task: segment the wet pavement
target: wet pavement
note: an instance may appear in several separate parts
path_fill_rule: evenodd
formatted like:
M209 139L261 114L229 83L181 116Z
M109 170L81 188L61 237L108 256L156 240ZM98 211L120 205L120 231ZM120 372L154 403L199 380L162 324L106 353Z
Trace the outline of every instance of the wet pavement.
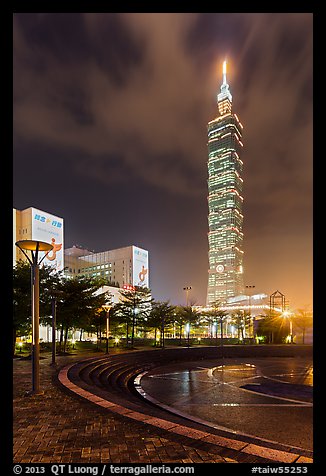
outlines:
M57 369L50 366L51 358L47 356L40 361L41 386L45 394L27 397L25 393L31 390L31 361L15 359L13 363L13 439L13 463L101 463L105 462L120 463L217 463L235 462L231 459L215 453L196 448L185 443L185 438L181 436L177 439L168 438L161 431L126 419L122 416L114 414L64 392L55 381ZM56 358L59 367L88 356L77 355Z
M86 372L84 376L90 383L87 391L80 387L76 376L70 370L80 366L88 368L89 357L96 367L101 367L101 362L109 369L132 367L131 379L150 369L153 377L147 379L159 381L158 373L187 371L189 381L194 388L202 384L201 380L211 379L211 387L220 386L224 390L234 382L234 375L239 371L229 368L230 380L226 383L225 365L222 370L225 383L220 383L221 361L216 359L219 349L204 348L196 349L173 349L141 352L118 351L112 352L109 357L102 353L95 357L93 353L57 357L57 367L50 366L50 356L43 354L40 363L42 395L26 396L26 392L31 389L31 361L14 359L14 402L13 426L14 446L13 463L55 462L66 463L98 463L102 462L123 463L223 463L228 462L251 463L263 462L312 463L312 453L308 451L298 451L294 448L261 444L244 438L230 435L216 429L207 429L197 423L172 414L168 417L153 418L147 402L141 400L123 379L115 384L113 379L106 390L97 385L97 375L89 365L91 374ZM258 353L266 363L271 353L290 363L292 353L302 355L302 363L311 350L285 347L249 349L244 346L225 349L229 354L239 356L231 359L231 363L238 365L244 357L250 362L255 360L247 355ZM250 379L242 382L246 385L258 383L258 374L250 374ZM188 389L187 378L178 379L181 391ZM172 393L171 378L165 385L165 394ZM281 385L285 377L278 369L273 369L273 375L280 374L282 380L276 385ZM130 411L132 393L137 402L135 408ZM206 371L206 377L197 380L200 374L196 371ZM235 388L232 390L254 395L254 393ZM155 407L155 411L167 414L164 410ZM177 366L167 363L179 361ZM97 396L101 391L104 398ZM306 407L311 403L306 401Z
M286 444L296 448L312 450L313 442L313 417L312 396L313 374L311 359L299 357L274 358L224 359L223 366L220 360L210 360L166 365L150 371L144 375L140 381L143 395L155 402L159 402L180 414L187 415L216 428L226 428L236 433L258 437L265 440Z

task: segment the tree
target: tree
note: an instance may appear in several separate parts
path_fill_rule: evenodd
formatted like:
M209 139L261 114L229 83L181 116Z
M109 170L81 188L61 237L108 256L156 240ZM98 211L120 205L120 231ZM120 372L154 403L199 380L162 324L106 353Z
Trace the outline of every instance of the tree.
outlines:
M111 329L112 330L111 320L113 303L112 301L113 297L110 291L100 294L97 289L94 293L98 296L102 298L94 304L93 309L89 316L86 316L86 320L84 325L84 329L90 332L96 331L97 337L97 350L99 350L101 345L102 339L102 329L104 325L105 329L108 317ZM100 307L95 307L98 305Z
M61 325L60 344L60 350L64 339L63 353L65 352L69 328L88 328L93 326L97 327L96 319L104 305L110 302L110 292L96 293L103 285L103 280L95 277L83 276L75 276L71 278L63 278L57 286L57 290L61 292L61 296L57 306L57 323Z
M218 320L220 324L220 329L221 345L223 345L223 321L227 314L224 310L221 309L221 305L220 301L214 301L211 306L211 310L210 310L206 313L208 316L213 318L216 322L216 324ZM217 329L216 331L216 338L217 336Z
M180 328L180 341L181 339L181 335L182 325L186 324L188 328L187 333L187 337L188 347L190 344L190 327L197 322L200 317L200 313L191 306L178 306L177 311L177 321L179 322Z
M204 312L201 315L202 319L201 320L201 324L204 326L208 325L208 334L210 338L213 338L213 326L216 319L211 315L209 310ZM216 331L217 333L217 329L216 327Z
M233 325L234 325L238 332L238 339L244 340L245 336L245 332L250 329L250 313L246 311L239 309L232 313L231 317Z
M302 332L302 344L306 343L305 342L305 337L306 331L308 328L312 328L313 322L313 316L311 311L305 308L303 309L298 309L297 311L294 315L292 319L292 321L295 326L300 328Z
M150 289L136 285L133 290L124 290L120 291L121 297L119 302L114 307L114 313L122 318L126 322L127 332L127 343L128 341L128 328L131 323L131 345L133 348L136 323L137 324L141 324L145 323L150 313L153 300Z
M183 306L176 306L175 308L174 317L174 321L179 329L179 339L181 345L182 333L182 329L183 327L186 323L186 317L183 311Z
M164 340L165 333L165 329L166 325L168 325L173 322L174 316L175 306L170 305L168 301L160 302L155 302L154 300L147 324L149 327L153 327L155 331L155 346L156 344L156 333L159 328L160 332L160 344L163 348L165 344L165 338Z
M110 310L110 329L112 333L120 337L124 336L125 334L127 339L128 339L128 335L127 328L131 322L131 318L129 321L129 316L123 316L120 309L120 303L115 303Z
M17 336L25 336L30 334L32 326L31 309L31 267L29 263L19 259L13 269L13 353L15 353L15 347ZM48 289L57 285L59 278L59 274L55 272L51 266L44 265L40 267L39 274L39 287L40 293L39 304L40 322L44 322L48 316L50 306L49 302Z
M257 330L257 336L261 336L266 338L267 343L282 343L284 340L288 332L287 326L284 317L282 317L282 313L274 310L270 310L259 320Z

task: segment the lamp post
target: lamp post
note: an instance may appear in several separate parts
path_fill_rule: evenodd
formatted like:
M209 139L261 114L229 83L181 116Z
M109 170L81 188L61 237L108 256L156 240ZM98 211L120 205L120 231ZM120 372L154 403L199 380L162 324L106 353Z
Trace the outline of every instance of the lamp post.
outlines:
M51 300L52 312L52 354L51 365L54 366L56 365L56 297L52 296Z
M189 349L190 345L190 324L189 321L186 325L187 339L187 346Z
M51 364L49 365L55 366L56 364L56 314L57 298L62 295L63 295L63 291L57 290L52 290L51 295L52 318L52 355Z
M189 292L192 288L191 286L187 286L182 289L185 291L186 291L186 305L188 308L188 298Z
M109 352L109 316L110 310L112 306L110 305L103 305L103 307L106 311L106 354L110 353Z
M252 320L253 332L253 337L255 337L254 321L254 317L252 318L251 313L251 296L250 291L254 289L255 287L255 285L248 285L244 286L249 290L249 318L251 323L251 318Z
M190 346L190 323L188 323L186 324L187 338L187 343L188 349ZM186 307L188 307L188 302L189 292L192 288L191 286L187 286L182 289L185 291L186 291Z
M39 266L49 251L53 249L53 245L42 241L32 240L19 240L15 244L23 253L29 262L31 266L32 298L32 389L31 394L44 394L40 389L39 355ZM44 256L39 260L39 252L45 252ZM29 250L31 254L30 258L27 253Z

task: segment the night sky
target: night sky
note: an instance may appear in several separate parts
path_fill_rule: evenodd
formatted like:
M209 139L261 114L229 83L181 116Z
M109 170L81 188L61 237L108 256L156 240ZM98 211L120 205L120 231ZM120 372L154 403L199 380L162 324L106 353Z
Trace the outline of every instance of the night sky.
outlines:
M76 244L98 252L134 244L148 250L150 262L150 285L154 299L169 300L173 304L185 304L184 286L192 286L190 300L199 305L205 305L208 273L207 138L207 122L217 117L216 97L222 81L222 61L228 60L228 81L233 99L233 109L243 125L244 199L244 280L246 285L255 285L255 291L269 294L280 289L293 309L312 305L312 47L313 14L308 13L131 13L18 13L13 15L14 144L13 167L13 207L22 209L33 206L65 219L65 249Z

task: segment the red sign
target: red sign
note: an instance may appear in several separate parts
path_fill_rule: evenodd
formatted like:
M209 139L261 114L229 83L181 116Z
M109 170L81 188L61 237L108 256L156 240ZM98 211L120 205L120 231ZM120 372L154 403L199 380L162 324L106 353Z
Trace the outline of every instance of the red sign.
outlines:
M135 287L131 285L127 284L124 284L122 288L125 290L128 290L135 291Z

